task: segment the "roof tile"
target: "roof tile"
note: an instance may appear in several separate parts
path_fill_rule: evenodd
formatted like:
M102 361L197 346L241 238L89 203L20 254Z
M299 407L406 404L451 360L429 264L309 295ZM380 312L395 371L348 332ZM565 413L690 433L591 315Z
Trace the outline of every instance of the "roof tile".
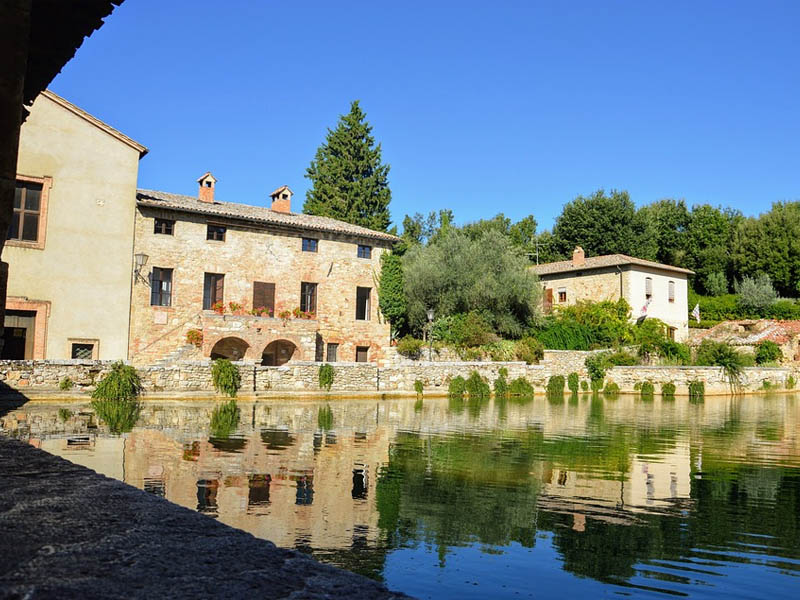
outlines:
M577 266L570 260L542 264L530 267L538 275L546 275L576 271L582 271L601 268L626 265L634 265L689 274L695 273L690 270L660 263L628 256L623 254L613 254L586 258L585 264Z

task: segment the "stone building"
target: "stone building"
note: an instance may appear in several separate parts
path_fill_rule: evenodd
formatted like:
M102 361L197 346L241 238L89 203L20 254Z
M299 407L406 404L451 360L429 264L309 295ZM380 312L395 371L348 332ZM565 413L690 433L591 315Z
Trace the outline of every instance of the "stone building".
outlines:
M118 359L127 357L136 186L139 160L147 151L145 147L50 91L39 94L21 130L13 214L2 258L10 264L2 359L66 359L75 358Z
M566 306L581 301L597 301L625 299L632 308L632 319L637 320L643 317L657 318L668 325L670 334L676 341L685 341L688 337L688 276L694 273L690 270L618 254L586 258L582 248L578 247L574 250L572 260L541 264L531 267L543 284L543 308L546 313L551 311L554 306Z
M216 179L209 172L200 177L197 197L140 189L136 196L135 254L137 267L132 296L129 358L136 363L150 363L160 359L223 357L279 366L290 360L322 360L330 362L375 362L382 358L383 348L389 344L390 325L379 315L377 291L381 256L398 239L394 236L328 218L291 212L292 191L285 185L271 193L271 209L215 200Z

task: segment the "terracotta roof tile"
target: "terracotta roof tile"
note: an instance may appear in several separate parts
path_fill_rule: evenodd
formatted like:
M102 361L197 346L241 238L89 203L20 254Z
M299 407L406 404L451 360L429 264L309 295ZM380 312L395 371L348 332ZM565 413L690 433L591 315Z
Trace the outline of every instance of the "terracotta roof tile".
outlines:
M589 257L585 259L585 264L578 266L574 265L572 260L562 261L542 264L530 267L538 275L545 275L570 272L575 271L583 271L616 266L629 265L634 265L659 269L688 274L693 274L693 271L682 268L620 254L613 254L594 257Z
M201 202L195 197L150 190L138 189L136 205L247 221L255 223L281 226L298 229L335 233L383 241L390 243L398 242L400 238L390 234L373 230L330 218L299 213L283 213L263 207L227 202L219 202L209 203Z
M706 339L730 344L736 346L747 346L754 345L762 341L772 341L780 345L785 344L800 335L800 321L782 321L763 319L761 320L748 320L726 321L721 323L694 337L691 344L698 344Z

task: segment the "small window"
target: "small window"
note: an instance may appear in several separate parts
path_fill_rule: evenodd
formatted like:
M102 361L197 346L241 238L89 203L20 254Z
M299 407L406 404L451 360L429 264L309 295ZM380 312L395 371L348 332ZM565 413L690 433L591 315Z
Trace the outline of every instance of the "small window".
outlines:
M224 294L224 274L209 273L205 273L204 278L203 301L203 310L211 310L215 304L223 302Z
M317 252L318 246L318 240L311 238L302 238L302 251L307 252Z
M667 333L668 335L669 340L674 341L675 341L676 337L677 328L673 327L668 327Z
M567 301L567 293L566 288L559 288L558 291L558 301L559 303L563 303Z
M170 235L174 235L174 220L156 218L154 226L154 234Z
M364 259L371 259L371 255L372 247L365 245L358 245L357 256Z
M356 349L356 362L368 362L368 353L369 347L359 346Z
M669 281L668 286L668 298L670 303L674 303L675 301L675 282L673 281Z
M90 343L71 343L71 359L88 360L92 360L94 355L94 344Z
M337 343L328 343L327 348L326 361L330 363L337 362L338 346L340 345Z
M151 305L156 306L171 306L171 296L172 278L173 270L153 267L151 277Z
M220 241L225 241L226 231L226 227L218 225L208 224L207 229L207 240Z
M42 192L43 188L42 184L24 181L17 181L15 190L13 214L6 239L27 242L37 242L39 237L39 224Z
M317 284L315 283L302 282L301 287L300 310L312 314L316 314Z
M355 316L356 320L370 320L370 302L371 288L361 287L357 287L356 304L356 314Z
M647 300L651 299L653 294L652 289L652 278L648 277L645 280L645 296Z

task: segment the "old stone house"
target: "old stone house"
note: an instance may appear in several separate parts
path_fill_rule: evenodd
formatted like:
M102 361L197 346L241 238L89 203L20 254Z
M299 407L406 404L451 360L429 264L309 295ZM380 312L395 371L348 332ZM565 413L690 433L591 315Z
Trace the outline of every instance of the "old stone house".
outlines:
M379 315L377 291L381 256L398 239L394 236L328 218L291 212L292 191L285 185L271 193L271 208L216 201L216 180L209 172L198 179L199 189L196 197L146 190L136 192L135 253L137 269L131 304L130 360L141 364L166 358L223 357L280 366L290 360L370 362L379 361L389 341L390 327Z
M50 91L44 91L37 97L20 135L13 217L7 235L3 258L9 263L9 270L2 359L115 359L127 357L136 186L139 160L147 151L145 147Z
M632 308L631 319L637 320L643 317L657 318L667 324L671 337L679 342L688 339L688 276L694 273L690 270L618 254L593 257L586 257L582 248L576 247L571 260L536 265L530 268L538 275L543 287L543 308L546 313L552 311L553 307L570 305L580 301L596 301L625 299Z

